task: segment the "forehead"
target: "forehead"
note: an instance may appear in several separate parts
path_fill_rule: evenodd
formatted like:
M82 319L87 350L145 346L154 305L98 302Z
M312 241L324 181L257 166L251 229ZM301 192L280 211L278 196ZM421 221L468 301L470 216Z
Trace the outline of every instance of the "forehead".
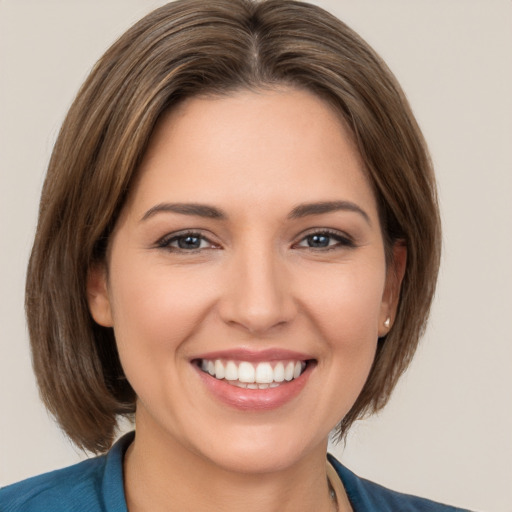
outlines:
M375 206L373 194L365 173L363 163L351 133L338 114L328 103L307 91L289 88L275 90L255 91L237 91L225 96L195 97L188 99L162 117L153 133L130 195L138 210L158 201L228 202L233 207L239 202L246 204L284 204L288 200L295 203L332 200L348 200L366 203L366 208Z

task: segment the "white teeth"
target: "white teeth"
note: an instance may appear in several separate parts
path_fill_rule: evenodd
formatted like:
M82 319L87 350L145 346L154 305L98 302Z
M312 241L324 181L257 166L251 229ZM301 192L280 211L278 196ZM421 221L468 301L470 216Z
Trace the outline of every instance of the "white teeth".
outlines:
M285 372L283 363L279 362L274 368L274 378L273 380L277 383L283 382L285 378Z
M301 373L302 369L301 367L301 363L299 362L295 363L295 364L293 376L294 379L299 377Z
M293 379L294 371L295 366L293 362L289 362L286 366L285 370L284 375L286 381L290 381Z
M246 383L255 383L255 370L253 365L247 362L240 362L238 369L238 381Z
M215 363L215 377L218 379L223 379L225 376L225 371L224 366L220 360L216 360Z
M233 362L229 361L226 366L225 377L226 380L233 381L237 381L238 379L238 369L237 365Z
M268 384L274 381L274 373L270 363L259 363L256 368L256 372L255 381L261 384Z
M204 359L200 361L200 368L205 372L220 380L224 379L237 386L250 389L266 389L270 387L278 387L280 383L298 378L306 367L305 361L286 361L274 363L266 362L261 362L256 365L246 361L236 363L232 361L223 362L221 359L211 360Z

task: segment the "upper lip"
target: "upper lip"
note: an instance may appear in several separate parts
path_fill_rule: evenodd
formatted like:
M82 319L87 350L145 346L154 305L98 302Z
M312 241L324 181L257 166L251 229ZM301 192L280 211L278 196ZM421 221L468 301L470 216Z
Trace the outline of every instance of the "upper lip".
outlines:
M192 358L192 360L202 359L211 360L219 359L244 361L251 362L277 361L288 360L305 361L314 359L311 355L300 352L277 348L262 349L258 350L243 348L236 348L238 349L233 349L213 351L206 353L200 354Z

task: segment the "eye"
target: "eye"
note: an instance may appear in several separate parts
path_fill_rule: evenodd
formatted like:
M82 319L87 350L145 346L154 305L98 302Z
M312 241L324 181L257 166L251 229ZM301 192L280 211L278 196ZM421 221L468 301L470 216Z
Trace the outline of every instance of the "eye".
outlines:
M333 232L326 230L321 231L317 231L309 234L300 240L296 247L302 247L312 249L334 249L340 247L354 247L355 245L353 241L348 237L338 232Z
M203 249L207 249L217 247L211 241L201 234L196 232L183 232L181 233L168 235L157 242L157 246L171 251L188 252L198 251Z

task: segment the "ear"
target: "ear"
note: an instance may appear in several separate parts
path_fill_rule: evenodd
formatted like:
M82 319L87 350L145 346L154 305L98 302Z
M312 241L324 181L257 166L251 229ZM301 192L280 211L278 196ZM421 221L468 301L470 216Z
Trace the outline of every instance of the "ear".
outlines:
M392 251L392 258L388 265L386 276L386 281L381 306L378 329L378 337L386 336L394 322L400 295L401 284L406 270L407 254L407 249L404 241L397 241L394 245Z
M95 321L100 325L106 327L112 327L113 323L111 307L107 283L107 271L104 264L95 264L89 268L87 279L87 299L90 313Z

